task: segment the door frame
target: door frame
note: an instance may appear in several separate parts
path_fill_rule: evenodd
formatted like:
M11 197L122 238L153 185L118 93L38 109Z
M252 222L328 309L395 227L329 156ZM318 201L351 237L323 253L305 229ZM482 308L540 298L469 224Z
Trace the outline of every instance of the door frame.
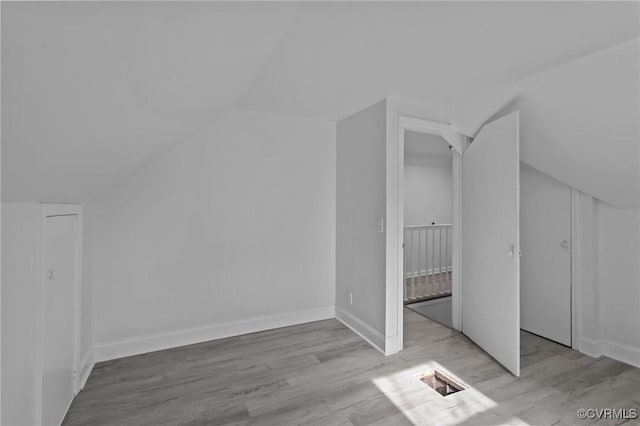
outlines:
M460 241L461 231L462 164L462 154L453 148L452 164L453 186L452 201L453 205L452 232L452 321L453 329L460 331L462 327L461 312L461 262L462 253ZM399 192L398 229L400 239L403 240L404 232L404 142L406 131L411 131L440 136L442 132L455 132L450 126L442 123L400 115L398 119L399 161L399 183L398 188ZM402 278L399 284L402 291L404 282L404 250L400 250L398 268L402 270ZM401 300L402 307L405 301Z
M570 186L570 305L571 313L570 317L571 321L571 348L581 352L582 330L582 293L581 288L583 277L582 278L583 256L583 243L579 231L582 226L581 212L580 207L580 191Z
M460 296L462 283L461 270L462 249L461 242L462 153L468 145L468 138L459 132L451 125L428 117L437 117L436 111L428 105L418 105L389 99L387 115L387 266L387 295L385 355L393 354L403 349L403 328L404 308L403 299L404 261L403 245L404 227L404 132L408 130L457 138L459 143L451 144L455 149L453 164L453 232L452 269L452 317L454 329L460 331L462 325Z
M42 425L43 394L44 346L43 342L44 334L44 290L47 283L45 256L46 230L45 225L47 218L59 216L77 216L77 233L75 247L74 288L74 333L72 392L73 396L77 395L79 388L79 373L81 326L81 298L83 223L83 206L76 204L41 203L40 255L40 275L38 297L38 307L39 319L37 329L37 341L38 353L36 365L36 375L37 379L36 388L37 395L36 400L36 418L37 424Z

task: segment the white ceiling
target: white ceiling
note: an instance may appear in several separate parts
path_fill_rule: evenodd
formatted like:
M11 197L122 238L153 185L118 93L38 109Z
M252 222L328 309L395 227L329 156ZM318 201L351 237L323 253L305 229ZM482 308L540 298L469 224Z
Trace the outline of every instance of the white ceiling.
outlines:
M452 153L449 148L449 145L441 136L411 131L405 131L404 146L404 153L405 157L427 156L446 157L451 157Z
M501 86L639 35L638 3L589 2L351 3L204 3L122 2L2 3L2 196L4 200L43 201L83 201L91 198L198 131L235 106L335 120L355 112L389 95L443 105L472 91Z
M293 16L291 7L280 5L142 2L78 2L12 3L2 2L2 196L3 200L80 201L89 199L213 121L236 104L277 44Z
M640 39L634 39L524 80L516 85L523 94L514 105L521 111L521 159L571 186L618 207L640 208Z
M249 89L243 103L244 107L290 114L298 114L341 119L389 96L443 105L448 100L468 91L505 84L553 67L636 36L639 32L638 4L606 2L419 2L316 5L302 6L281 41Z
M447 108L447 115L456 127L467 134L475 134L479 127L493 115L500 116L515 110L520 110L520 126L521 160L571 186L618 207L635 208L640 207L640 38L635 38L543 72L504 86L483 95L467 96L464 103L458 101L455 108Z

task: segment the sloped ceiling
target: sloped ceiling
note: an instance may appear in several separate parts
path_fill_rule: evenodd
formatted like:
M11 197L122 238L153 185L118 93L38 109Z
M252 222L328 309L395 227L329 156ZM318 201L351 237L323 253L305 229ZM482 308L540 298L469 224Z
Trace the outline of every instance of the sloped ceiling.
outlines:
M638 3L559 2L299 3L190 3L134 2L2 3L2 200L45 201L87 201L236 106L272 112L337 120L391 95L445 106L469 93L504 85L633 38L639 34Z
M406 131L404 138L404 153L405 157L425 156L432 157L444 157L451 158L453 153L449 150L449 145L441 136L411 131Z
M441 167L452 168L453 153L449 148L449 144L441 136L409 131L405 131L404 140L404 158L405 166Z
M287 32L248 91L242 106L290 114L300 114L341 119L372 104L385 97L396 97L440 105L469 91L509 83L629 39L639 34L638 5L630 3L597 2L410 2L406 3L345 4L319 5L301 7Z
M293 16L292 7L285 5L140 2L78 2L12 3L2 2L2 199L17 201L83 201L91 198L211 122L236 104L281 37Z
M454 102L446 112L453 125L466 134L473 135L486 120L516 110L520 111L521 160L555 178L610 204L625 208L640 208L640 38L635 38L516 82L465 98L466 103Z

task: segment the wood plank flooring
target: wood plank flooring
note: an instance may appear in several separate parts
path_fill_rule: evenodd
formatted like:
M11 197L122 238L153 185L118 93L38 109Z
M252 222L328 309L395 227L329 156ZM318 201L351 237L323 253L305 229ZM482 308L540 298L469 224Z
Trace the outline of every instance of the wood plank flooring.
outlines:
M75 399L65 420L64 425L370 425L542 425L638 425L640 420L580 420L576 415L577 408L634 408L640 410L640 370L606 358L592 359L568 348L527 333L522 332L522 373L520 379L512 376L464 336L405 309L405 351L386 358L336 320L328 320L214 341L96 364L85 388ZM415 377L438 367L466 386L466 390L443 397Z

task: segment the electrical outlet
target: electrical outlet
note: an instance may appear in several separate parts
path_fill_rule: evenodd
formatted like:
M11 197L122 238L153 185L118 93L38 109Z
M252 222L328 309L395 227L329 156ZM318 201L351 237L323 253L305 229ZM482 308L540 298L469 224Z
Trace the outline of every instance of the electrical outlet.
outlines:
M353 305L353 293L351 292L349 292L349 297L350 305Z

